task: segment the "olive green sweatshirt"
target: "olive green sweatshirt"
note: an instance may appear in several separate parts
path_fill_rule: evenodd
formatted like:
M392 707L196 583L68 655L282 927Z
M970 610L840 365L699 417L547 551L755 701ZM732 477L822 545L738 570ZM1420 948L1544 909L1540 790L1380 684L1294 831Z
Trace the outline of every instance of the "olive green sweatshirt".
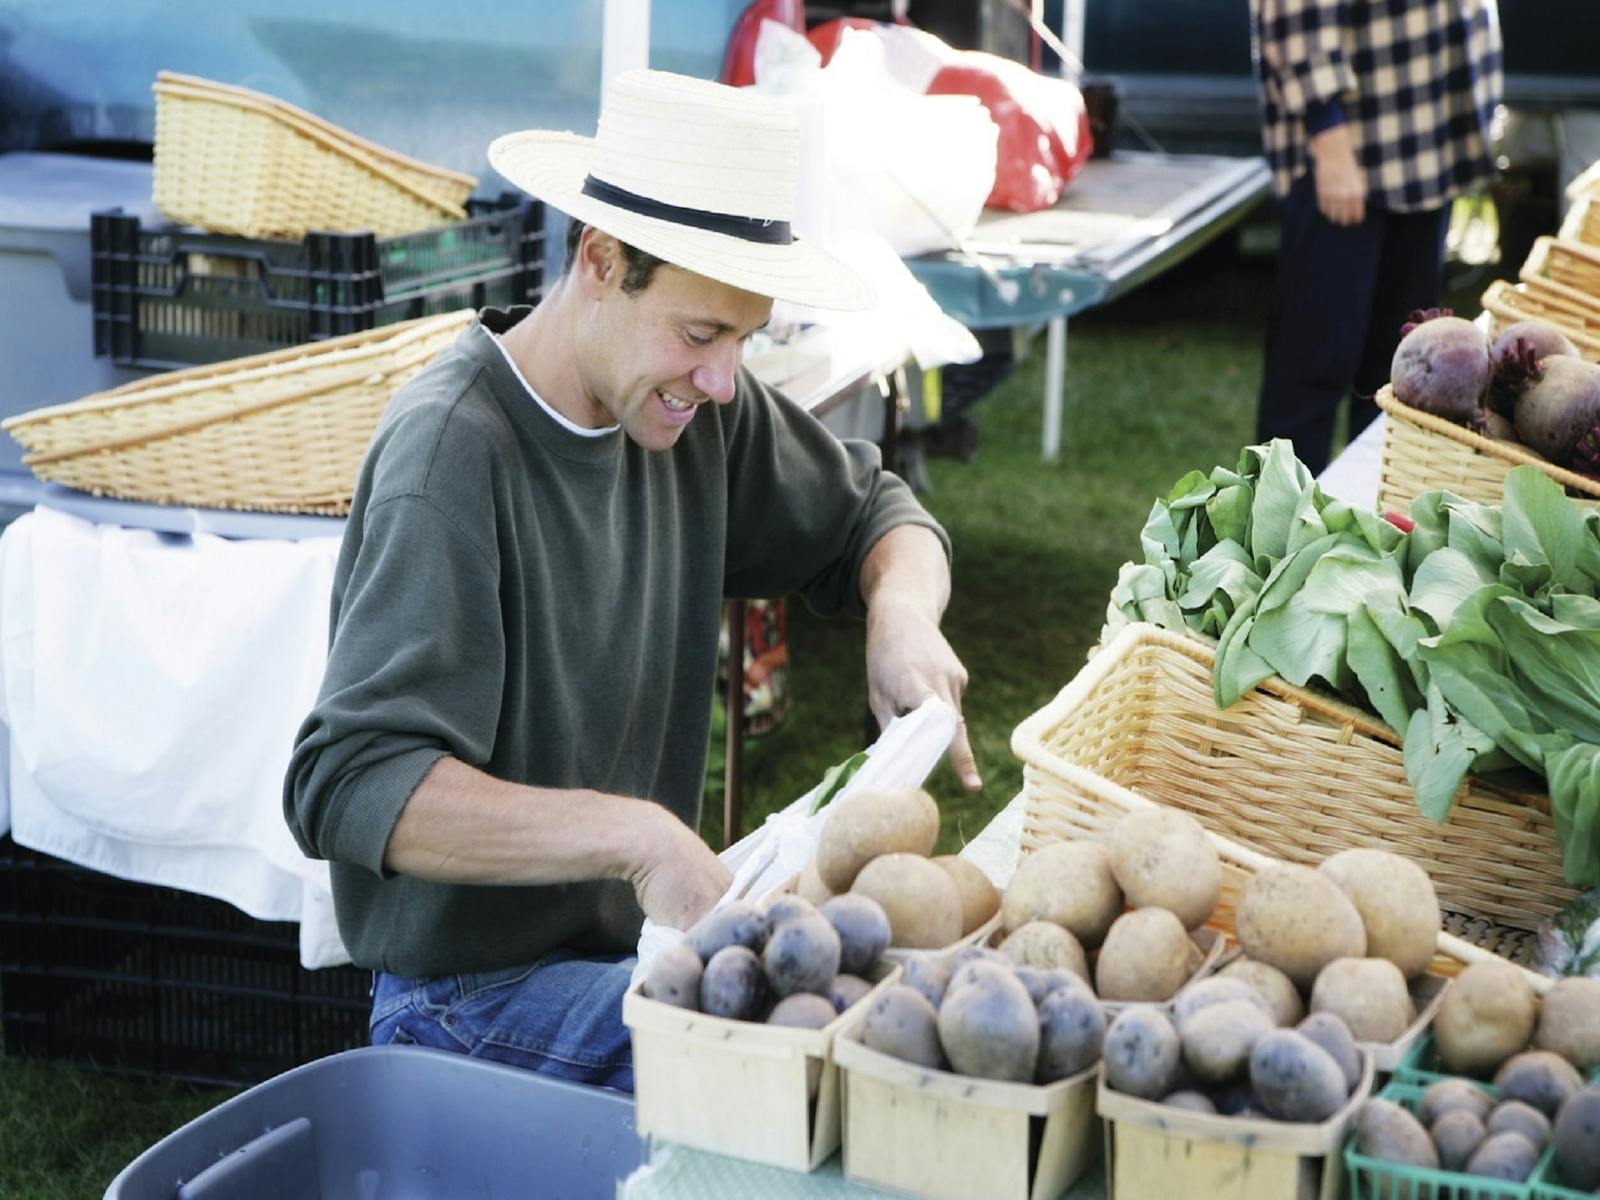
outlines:
M810 416L742 371L732 403L703 405L669 451L646 452L617 429L589 438L563 427L529 392L492 338L531 310L489 311L391 400L360 473L333 584L331 648L319 697L299 730L285 782L285 819L306 854L330 861L338 926L355 964L409 977L492 970L532 962L558 945L599 952L631 950L643 918L629 885L616 879L530 887L446 885L388 872L381 865L390 833L407 800L435 761L448 754L503 780L560 789L589 789L658 801L694 828L700 813L722 598L801 594L818 612L862 612L858 573L867 551L889 528L912 522L942 532L866 442L841 442Z

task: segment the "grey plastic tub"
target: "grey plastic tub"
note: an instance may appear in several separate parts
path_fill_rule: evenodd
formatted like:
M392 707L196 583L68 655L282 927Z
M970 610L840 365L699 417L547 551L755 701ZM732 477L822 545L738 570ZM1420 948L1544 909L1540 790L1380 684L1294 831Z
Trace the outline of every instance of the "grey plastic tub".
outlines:
M609 1198L642 1159L643 1145L634 1130L632 1097L446 1052L404 1045L362 1048L318 1060L262 1083L188 1123L141 1154L109 1185L105 1200L451 1200L458 1198Z

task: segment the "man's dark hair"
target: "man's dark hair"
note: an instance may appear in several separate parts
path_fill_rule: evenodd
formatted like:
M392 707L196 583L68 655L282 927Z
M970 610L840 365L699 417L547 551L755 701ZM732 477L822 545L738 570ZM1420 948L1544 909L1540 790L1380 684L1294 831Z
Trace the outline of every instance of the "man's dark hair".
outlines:
M623 292L630 295L636 294L646 288L651 281L657 268L663 264L664 260L636 248L625 241L618 239L626 265L625 273L621 285ZM586 225L581 222L569 220L566 235L566 264L569 269L574 261L579 241Z

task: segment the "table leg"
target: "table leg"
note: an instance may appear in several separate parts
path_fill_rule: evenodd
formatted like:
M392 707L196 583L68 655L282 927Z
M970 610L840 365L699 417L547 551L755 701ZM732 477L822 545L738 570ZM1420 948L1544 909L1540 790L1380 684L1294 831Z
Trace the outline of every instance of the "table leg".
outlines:
M1045 367L1042 454L1045 461L1055 462L1060 456L1066 344L1066 317L1050 318L1047 328L1047 351Z
M742 795L741 784L744 725L744 704L743 683L745 650L746 600L736 599L726 602L725 613L729 635L727 684L724 697L725 713L725 763L723 829L723 849L731 846L739 837L742 820Z

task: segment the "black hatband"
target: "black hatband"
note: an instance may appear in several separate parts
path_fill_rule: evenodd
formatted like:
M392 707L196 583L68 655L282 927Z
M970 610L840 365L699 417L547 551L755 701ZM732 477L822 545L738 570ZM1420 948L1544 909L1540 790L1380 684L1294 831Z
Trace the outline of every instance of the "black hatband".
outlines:
M617 187L588 175L581 189L584 195L637 214L760 243L786 245L793 241L789 222L745 217L674 205L649 198Z

